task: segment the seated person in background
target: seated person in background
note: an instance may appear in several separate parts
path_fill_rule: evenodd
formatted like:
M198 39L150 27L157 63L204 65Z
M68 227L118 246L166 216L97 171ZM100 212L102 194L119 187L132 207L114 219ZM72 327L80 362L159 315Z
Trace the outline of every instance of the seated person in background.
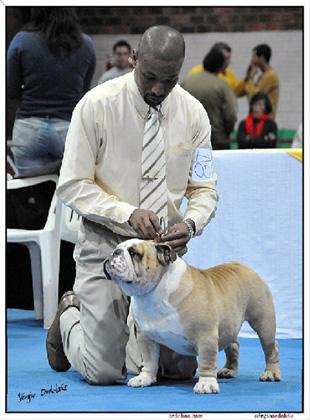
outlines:
M211 49L222 52L224 56L225 62L224 60L224 65L221 71L217 75L221 80L225 81L232 90L237 97L243 95L244 85L243 81L238 79L235 75L233 71L229 66L231 62L231 55L232 51L231 47L227 44L223 42L218 42L213 45ZM204 71L203 63L195 66L189 71L188 75L200 73Z
M18 176L34 176L59 172L64 150L66 136L72 112L76 104L89 89L97 60L91 39L81 31L75 9L71 7L34 7L31 11L31 23L23 30L17 33L11 42L7 56L7 93L9 99L18 99L19 103L13 128L12 149Z
M113 51L112 68L111 68L102 74L98 81L98 85L99 85L107 81L123 75L133 70L128 60L131 54L131 47L129 43L124 40L121 40L115 43L113 47Z
M234 128L235 123L237 119L236 98L231 90L224 81L219 79L218 73L222 71L225 62L225 58L222 52L215 49L211 49L204 59L203 63L204 67L204 71L196 74L188 75L182 83L182 87L186 90L201 102L207 112L212 127L211 136L211 141L213 149L230 149L230 144L229 137L230 133Z
M266 44L261 44L253 48L253 53L250 65L247 70L247 74L243 83L243 89L241 85L240 97L241 96L246 94L250 100L252 96L259 92L267 95L272 105L272 110L271 117L275 120L279 96L279 78L277 73L269 64L272 52L270 47ZM256 81L254 80L258 69L261 73L259 77Z
M271 119L272 106L268 96L262 93L258 93L251 98L249 114L245 120L241 121L238 128L237 139L239 149L258 148L275 148L277 141L277 126L273 119Z

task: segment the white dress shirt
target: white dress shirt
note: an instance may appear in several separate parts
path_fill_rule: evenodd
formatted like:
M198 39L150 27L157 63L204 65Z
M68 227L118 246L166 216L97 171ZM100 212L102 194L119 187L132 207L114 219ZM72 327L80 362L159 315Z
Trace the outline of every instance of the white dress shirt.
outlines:
M141 159L144 128L149 108L140 94L132 73L107 82L94 88L83 97L74 110L66 141L65 149L57 192L62 201L84 217L97 223L104 225L116 233L127 236L138 236L127 222L133 211L139 207L141 176ZM166 160L166 175L168 194L168 225L170 226L187 218L193 219L196 226L196 234L200 234L214 212L217 200L216 177L212 162L206 178L197 180L192 173L197 148L210 154L211 150L210 136L211 128L208 116L201 103L177 84L160 106L163 114L162 127L165 144ZM182 215L179 209L185 195L188 200L187 211Z

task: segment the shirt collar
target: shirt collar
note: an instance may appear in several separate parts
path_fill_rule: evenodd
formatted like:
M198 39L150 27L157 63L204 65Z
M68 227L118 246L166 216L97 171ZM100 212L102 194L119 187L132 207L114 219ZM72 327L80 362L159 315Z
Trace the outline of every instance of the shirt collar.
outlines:
M146 120L148 118L149 110L150 106L145 102L140 93L137 85L134 78L134 71L133 71L129 74L128 81L128 89L132 96L135 107L138 113L142 118ZM160 110L162 114L162 115L164 119L167 115L168 111L168 96L161 104L160 106Z

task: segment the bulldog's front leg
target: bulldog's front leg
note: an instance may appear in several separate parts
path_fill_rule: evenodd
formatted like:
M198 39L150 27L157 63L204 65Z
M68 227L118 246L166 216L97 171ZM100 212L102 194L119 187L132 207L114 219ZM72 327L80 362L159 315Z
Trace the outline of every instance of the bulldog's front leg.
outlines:
M143 387L151 385L157 381L157 375L159 360L160 349L160 345L142 334L138 329L137 334L138 347L141 352L142 358L142 362L143 366L139 375L133 378L128 381L127 385L133 387Z
M217 369L218 347L218 341L217 337L212 338L205 336L205 340L203 340L197 345L198 350L199 364L199 380L196 384L193 390L196 393L219 393L219 386L216 379L217 375Z

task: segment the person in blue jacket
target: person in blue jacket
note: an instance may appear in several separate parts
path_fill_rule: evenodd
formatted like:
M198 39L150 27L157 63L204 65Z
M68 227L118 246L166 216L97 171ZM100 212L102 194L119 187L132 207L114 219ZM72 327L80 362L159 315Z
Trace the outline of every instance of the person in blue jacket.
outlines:
M73 109L78 102L89 89L95 68L96 58L92 40L81 31L75 9L71 7L34 7L31 12L31 22L21 31L16 34L9 47L7 57L7 90L8 98L19 100L12 136L12 150L17 171L17 176L31 176L58 172L63 155L66 136Z

